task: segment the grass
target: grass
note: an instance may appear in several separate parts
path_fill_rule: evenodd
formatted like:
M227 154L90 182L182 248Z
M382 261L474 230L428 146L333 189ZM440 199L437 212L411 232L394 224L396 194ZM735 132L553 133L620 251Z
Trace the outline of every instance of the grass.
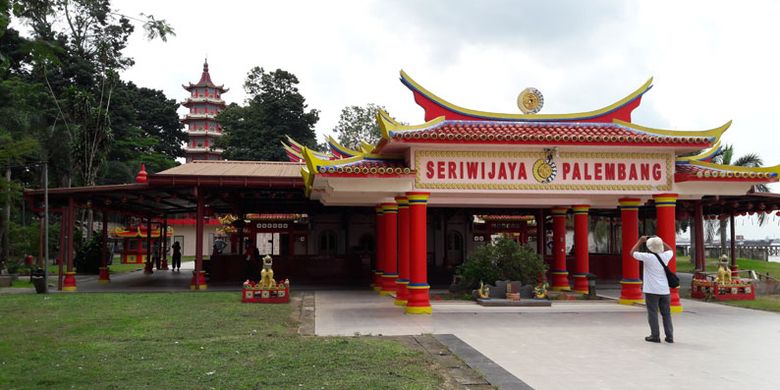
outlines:
M297 324L291 317L292 308L288 305L242 304L237 293L188 293L176 293L8 295L0 297L0 368L0 388L75 388L118 389L123 388L204 389L266 388L271 389L427 389L440 387L443 379L431 370L431 357L403 346L399 341L366 337L304 337L295 332Z
M117 274L138 271L136 270L141 270L144 268L144 264L122 264L118 258L115 259L112 265L109 265L110 274ZM49 275L57 275L59 271L59 265L49 265ZM191 260L182 259L182 264L183 264ZM169 259L169 267L171 263ZM77 274L78 272L77 268L76 270ZM65 267L62 268L65 270Z
M780 279L780 263L751 259L741 258L737 258L737 264L740 270L754 270L759 273L769 273L772 277ZM677 256L677 272L694 272L694 265L690 263L690 256ZM706 271L711 272L717 272L718 260L713 258L705 259Z
M736 301L721 301L719 302L727 305L740 307L754 309L776 312L780 312L780 296L772 295L768 296L756 296L755 300L751 301L742 300Z

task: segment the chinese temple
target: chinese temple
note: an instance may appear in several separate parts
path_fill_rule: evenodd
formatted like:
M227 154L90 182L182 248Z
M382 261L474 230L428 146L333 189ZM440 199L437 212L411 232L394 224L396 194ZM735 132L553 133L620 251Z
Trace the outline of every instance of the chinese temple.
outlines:
M590 214L602 210L619 210L622 247L621 266L622 304L642 301L639 265L628 252L639 236L639 208L652 206L658 236L675 248L677 205L679 200L699 200L706 196L743 195L755 184L777 181L780 166L765 168L744 168L713 164L709 160L720 149L720 138L732 123L701 131L675 131L642 126L631 122L631 115L653 84L651 79L624 98L599 110L567 114L538 114L544 98L534 87L524 90L517 99L521 114L492 113L459 107L431 93L402 71L400 81L412 91L416 103L425 110L425 124L405 126L383 111L377 117L382 137L376 145L362 144L360 150L351 150L330 140L332 153L329 158L292 142L285 147L292 161L304 161L306 165L301 171L307 196L326 205L375 206L378 243L374 284L382 294L394 294L398 305L405 305L407 313L428 313L431 309L428 299L428 251L427 208L497 207L528 210L536 219L537 238L545 235L545 215L551 216L553 245L550 274L552 289L587 292L587 275L590 271L588 230ZM574 253L572 267L567 263L566 220L570 213L574 220ZM672 293L673 310L682 311L677 290ZM537 240L539 253L545 253L544 240ZM526 233L520 233L520 241L526 241ZM674 258L669 268L677 269Z
M121 261L122 264L143 264L147 262L148 253L147 252L147 240L151 240L150 247L157 248L160 243L160 239L162 232L161 227L148 231L146 226L137 225L128 227L117 227L111 230L109 234L112 239L121 240L122 244ZM173 229L169 227L165 232L169 239L173 234Z
M679 131L653 128L633 123L632 114L653 85L652 79L613 104L593 111L565 114L539 114L545 100L540 91L530 87L518 95L519 113L493 113L464 108L439 98L401 71L401 81L424 112L424 123L406 126L383 111L377 117L382 139L375 143L346 146L328 138L329 151L312 151L291 138L283 145L290 162L197 160L150 176L142 183L49 190L54 209L63 214L65 230L73 228L73 209L90 206L104 212L139 215L146 219L188 216L194 224L195 269L190 286L195 289L241 274L248 250L262 247L273 256L275 275L299 283L370 285L409 314L431 313L429 294L430 285L447 286L456 268L478 247L490 242L493 235L502 234L537 250L549 266L548 279L553 290L588 292L588 274L596 274L600 280L620 282L620 304L642 302L640 266L628 252L640 235L657 235L674 248L677 220L687 220L694 228L696 248L703 248L703 219L732 219L736 216L779 212L780 196L753 192L753 185L778 181L779 166L760 168L735 167L711 163L731 122L706 130ZM207 260L208 250L204 227L215 223L227 238L224 252ZM212 84L205 68L202 80L191 88L205 87L215 100L225 90ZM42 191L26 191L27 198L39 210ZM672 310L682 311L678 290L672 292ZM594 229L599 226L608 233L605 241L594 240ZM704 253L699 249L694 256L698 270L704 268ZM67 249L60 254L71 272L72 253ZM669 268L677 269L673 258ZM731 269L737 268L733 255Z
M222 128L216 120L216 115L225 108L225 102L220 96L230 90L221 85L216 85L212 82L207 61L204 61L202 74L200 80L195 84L182 85L182 87L190 93L190 97L185 100L181 105L188 108L189 112L181 121L187 125L187 132L189 137L186 148L186 161L201 160L221 160L222 150L214 148L215 140L222 135Z

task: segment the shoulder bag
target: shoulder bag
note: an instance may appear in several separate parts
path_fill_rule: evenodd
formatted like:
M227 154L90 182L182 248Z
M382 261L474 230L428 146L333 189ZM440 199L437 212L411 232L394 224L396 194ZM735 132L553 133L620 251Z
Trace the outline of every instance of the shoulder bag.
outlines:
M669 288L675 288L679 287L680 283L679 277L673 272L669 269L667 265L663 262L658 254L651 252L658 260L664 269L668 283Z

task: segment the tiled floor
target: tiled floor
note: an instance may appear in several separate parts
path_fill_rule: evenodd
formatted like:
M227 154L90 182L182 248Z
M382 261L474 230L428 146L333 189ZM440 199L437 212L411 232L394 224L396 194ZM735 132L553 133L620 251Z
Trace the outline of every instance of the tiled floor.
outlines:
M469 303L446 301L433 303L433 315L405 315L402 308L393 305L391 298L367 291L316 291L316 334L323 335L382 334L391 335L430 333L452 333L536 389L653 389L724 388L735 384L742 388L765 389L776 388L779 378L775 373L780 362L780 315L688 300L683 300L684 312L674 315L675 345L648 343L642 339L649 333L644 306L622 306L612 301L554 303L552 307L504 308L485 308Z

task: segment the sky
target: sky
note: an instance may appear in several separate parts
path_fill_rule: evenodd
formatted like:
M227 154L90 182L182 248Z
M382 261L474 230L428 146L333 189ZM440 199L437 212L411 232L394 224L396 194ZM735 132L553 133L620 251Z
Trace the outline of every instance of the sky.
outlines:
M642 105L634 111L633 122L650 127L683 130L711 129L734 120L722 140L735 146L735 156L756 152L768 166L780 164L778 146L780 126L773 116L777 114L780 60L776 37L780 37L780 2L772 1L536 1L484 0L398 1L205 1L113 0L116 10L133 17L142 12L170 22L177 34L166 42L147 40L137 31L125 53L136 60L123 76L141 86L163 90L168 97L182 101L187 95L180 84L197 81L207 55L213 82L231 88L223 99L241 104L246 97L241 87L248 70L255 66L291 71L300 81L299 88L309 107L321 111L316 129L320 141L332 131L344 106L374 103L384 106L394 118L412 124L423 123L423 111L413 101L411 92L398 81L401 68L424 87L452 103L476 110L517 113L516 95L527 86L539 89L545 98L542 114L590 111L618 101L654 76L654 88L643 97ZM753 238L780 236L780 222L771 217L767 228L757 229L748 218L736 223L740 233Z

